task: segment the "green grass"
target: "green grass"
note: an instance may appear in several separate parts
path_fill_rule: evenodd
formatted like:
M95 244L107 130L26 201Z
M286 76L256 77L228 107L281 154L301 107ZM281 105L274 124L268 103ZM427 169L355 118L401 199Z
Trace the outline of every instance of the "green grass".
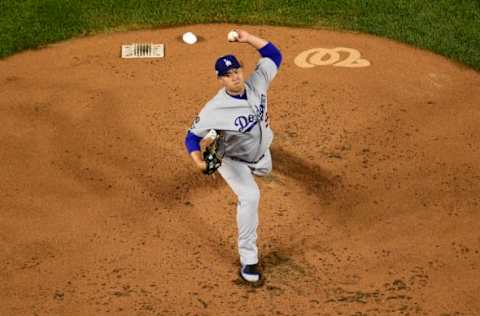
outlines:
M34 48L60 40L102 32L121 30L190 24L218 22L226 22L248 24L265 24L337 29L359 31L393 39L433 51L480 70L480 0L303 0L240 0L236 1L216 0L177 0L0 0L0 58L4 57L25 49Z

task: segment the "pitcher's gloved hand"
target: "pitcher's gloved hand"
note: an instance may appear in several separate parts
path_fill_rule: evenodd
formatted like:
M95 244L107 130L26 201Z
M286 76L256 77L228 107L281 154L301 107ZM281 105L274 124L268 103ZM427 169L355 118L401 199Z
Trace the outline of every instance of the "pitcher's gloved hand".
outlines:
M213 174L221 165L221 159L217 153L218 143L220 136L216 131L212 129L203 139L201 142L201 146L203 149L203 159L206 164L206 169L202 171L204 174L209 175Z
M217 155L216 151L211 149L209 146L203 153L203 158L206 163L206 168L203 172L204 174L209 175L213 174L221 165L221 160Z

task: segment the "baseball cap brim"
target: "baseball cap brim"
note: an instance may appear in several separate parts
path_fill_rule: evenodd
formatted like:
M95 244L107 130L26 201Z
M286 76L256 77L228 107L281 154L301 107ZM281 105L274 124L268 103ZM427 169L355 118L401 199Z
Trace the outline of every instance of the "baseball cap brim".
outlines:
M242 68L240 67L242 66L238 67L233 67L233 66L229 68L225 71L222 71L220 74L217 70L217 76L224 76L228 75L230 71L238 69Z

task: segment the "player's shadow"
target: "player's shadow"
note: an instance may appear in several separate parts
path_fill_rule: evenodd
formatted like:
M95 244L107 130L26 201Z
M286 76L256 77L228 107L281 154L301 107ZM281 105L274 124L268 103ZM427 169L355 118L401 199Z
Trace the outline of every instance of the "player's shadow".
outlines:
M342 180L340 176L330 174L329 172L323 169L318 165L310 161L306 161L298 156L291 153L278 146L273 146L271 149L274 172L278 172L302 184L307 194L317 196L320 203L330 203L335 197L335 193L342 185Z

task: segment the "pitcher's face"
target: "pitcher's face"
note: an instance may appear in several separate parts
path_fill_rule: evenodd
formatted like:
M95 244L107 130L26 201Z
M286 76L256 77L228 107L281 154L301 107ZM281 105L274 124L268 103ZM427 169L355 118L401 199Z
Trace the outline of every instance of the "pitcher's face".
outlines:
M223 76L219 76L218 79L226 89L228 93L229 92L236 94L242 92L244 88L244 78L242 68L239 68L235 69L231 69L227 74Z

